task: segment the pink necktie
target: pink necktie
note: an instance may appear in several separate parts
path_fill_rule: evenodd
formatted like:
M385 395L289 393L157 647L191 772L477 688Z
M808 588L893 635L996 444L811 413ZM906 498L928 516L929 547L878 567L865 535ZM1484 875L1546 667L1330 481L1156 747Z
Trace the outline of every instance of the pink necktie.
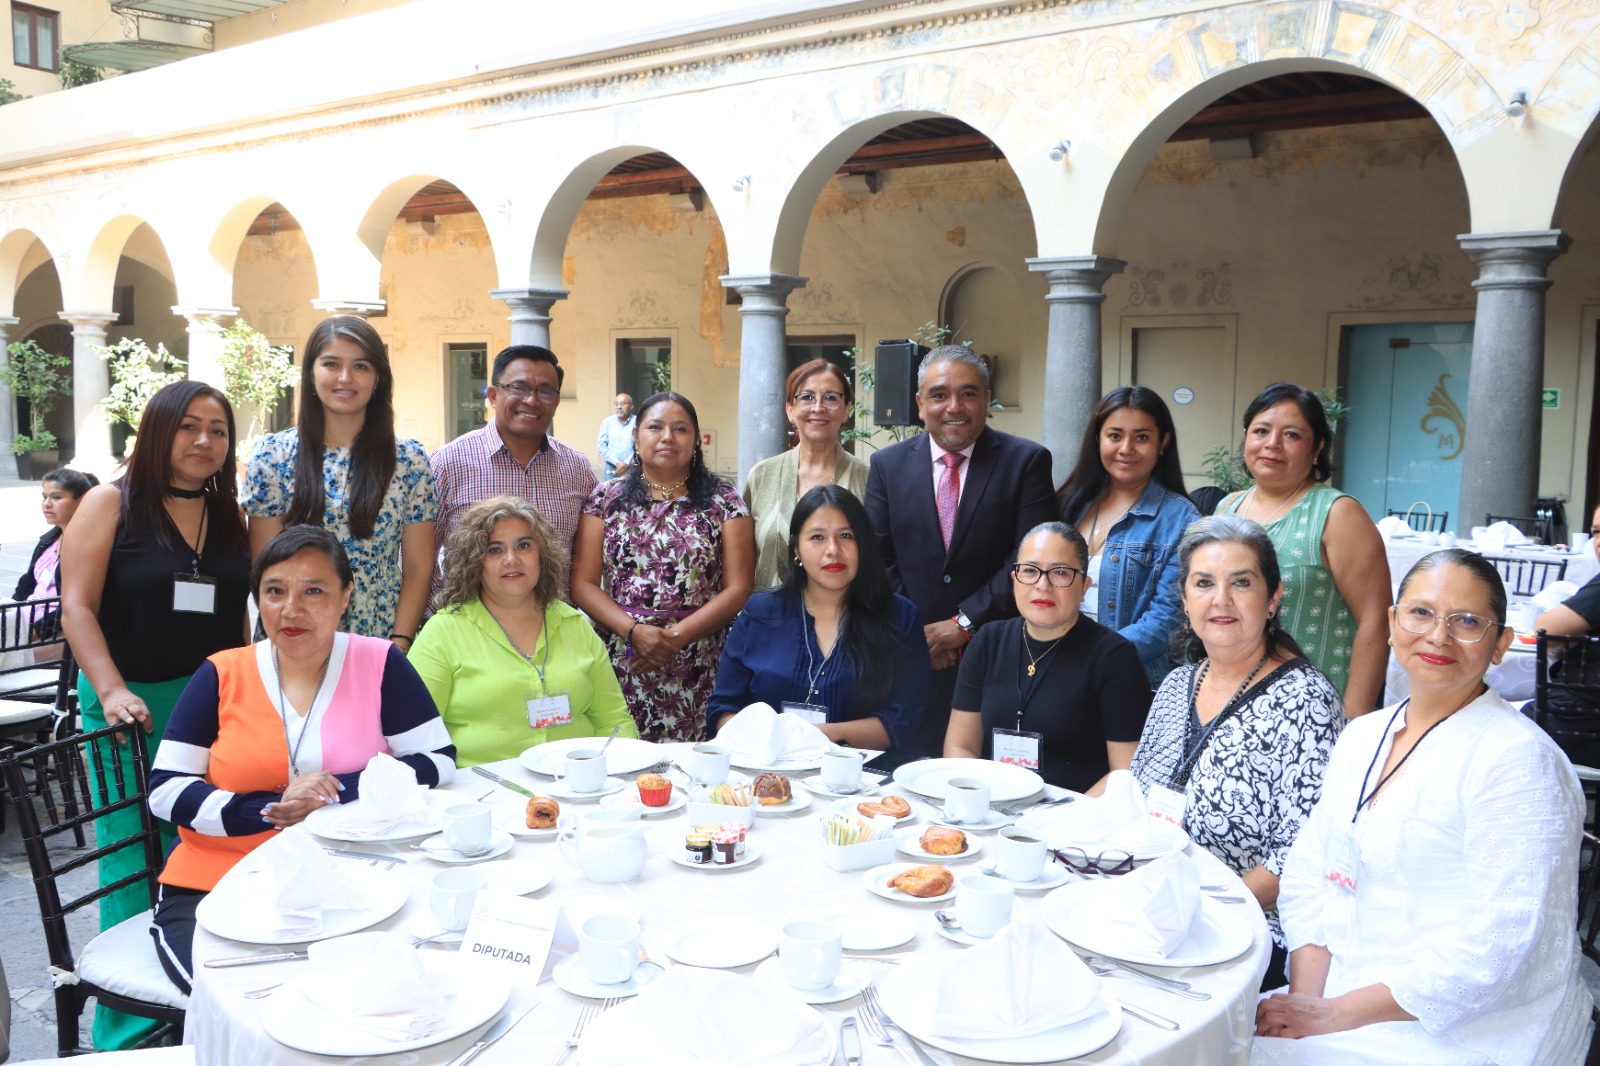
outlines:
M936 502L944 545L948 551L953 533L960 496L960 480L958 470L967 457L959 453L946 453L939 458L946 468L939 483Z

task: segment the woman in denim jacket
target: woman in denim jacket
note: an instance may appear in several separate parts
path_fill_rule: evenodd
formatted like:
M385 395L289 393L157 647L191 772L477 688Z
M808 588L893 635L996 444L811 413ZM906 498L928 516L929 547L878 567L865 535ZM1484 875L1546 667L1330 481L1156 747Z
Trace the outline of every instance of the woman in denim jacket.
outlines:
M1180 466L1175 428L1169 409L1156 391L1138 385L1115 388L1100 401L1086 430L1075 469L1058 492L1061 517L1081 531L1089 547L1089 589L1081 612L1118 632L1136 646L1153 689L1173 667L1167 653L1170 635L1180 620L1177 545L1186 527L1200 515L1187 496Z

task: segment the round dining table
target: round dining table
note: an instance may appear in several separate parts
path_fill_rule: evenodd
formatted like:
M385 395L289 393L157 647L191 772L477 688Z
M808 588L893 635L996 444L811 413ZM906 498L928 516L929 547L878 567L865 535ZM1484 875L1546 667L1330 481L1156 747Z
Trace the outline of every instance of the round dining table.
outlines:
M738 916L758 920L776 931L789 920L844 906L911 916L918 932L913 940L868 962L876 984L898 967L941 964L968 948L941 937L933 911L947 904L883 899L865 889L862 872L837 872L824 864L818 814L828 812L836 800L817 797L803 811L758 815L748 840L762 851L758 861L736 869L686 868L668 859L669 851L681 852L689 822L686 809L647 818L649 853L642 875L623 884L590 884L554 839L518 839L507 858L546 865L553 880L530 896L560 902L595 896L629 901L641 914L642 944L650 959L672 966L667 941L684 926ZM1230 961L1210 966L1153 970L1188 982L1211 998L1197 1002L1130 978L1104 977L1104 988L1120 1001L1168 1019L1180 1027L1172 1032L1123 1013L1120 1031L1105 1047L1070 1061L1127 1066L1208 1066L1248 1062L1260 981L1268 964L1272 942L1263 914L1239 879L1211 854L1191 844L1188 849L1204 883L1223 885L1252 934L1250 949ZM195 1045L199 1063L323 1063L446 1064L463 1052L490 1024L439 1044L397 1054L336 1059L293 1050L270 1037L262 1022L269 998L247 999L244 993L306 974L309 962L293 961L225 968L204 967L208 959L285 950L223 939L199 926L194 933L194 980L184 1042ZM537 1006L473 1061L478 1066L546 1066L565 1046L582 1009L597 1002L567 993L548 978L536 986ZM445 865L404 844L324 843L330 846L404 859L383 872L406 883L408 896L402 909L373 928L407 934L428 923L430 882ZM465 798L520 812L527 799L464 769L447 789ZM550 782L510 760L485 767L536 792ZM883 791L909 797L918 827L940 814L931 802L886 780ZM831 1028L864 1007L859 996L818 1008ZM1038 915L1046 894L1017 892L1013 919ZM902 1061L898 1051L863 1040L865 1066ZM991 847L974 860L950 864L958 878L990 857L993 831L982 834ZM982 1062L923 1046L934 1063L964 1064ZM680 757L687 746L663 744L662 757ZM583 1066L582 1044L566 1066ZM759 966L754 962L730 972L752 975ZM452 951L453 947L429 944L418 951ZM593 805L563 801L564 812Z

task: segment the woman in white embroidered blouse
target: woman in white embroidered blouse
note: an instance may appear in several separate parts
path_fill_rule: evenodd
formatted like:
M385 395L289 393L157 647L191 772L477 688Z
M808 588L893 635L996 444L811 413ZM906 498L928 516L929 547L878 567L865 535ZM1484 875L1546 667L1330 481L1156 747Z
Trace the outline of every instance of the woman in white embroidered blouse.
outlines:
M1411 680L1411 700L1350 724L1337 744L1325 775L1321 800L1288 856L1278 907L1291 955L1289 991L1261 1002L1251 1063L1494 1064L1498 1066L1567 1066L1583 1060L1591 998L1579 977L1575 934L1577 870L1584 799L1570 764L1551 740L1483 683L1484 673L1509 647L1504 588L1494 568L1474 553L1451 549L1426 556L1407 574L1390 617L1391 644Z

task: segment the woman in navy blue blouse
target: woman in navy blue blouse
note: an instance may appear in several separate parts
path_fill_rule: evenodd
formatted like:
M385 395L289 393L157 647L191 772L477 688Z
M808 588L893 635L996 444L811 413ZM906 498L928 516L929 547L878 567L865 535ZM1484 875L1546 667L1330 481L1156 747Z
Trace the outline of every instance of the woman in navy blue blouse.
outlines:
M920 617L912 602L892 592L864 506L852 494L835 484L810 489L798 500L790 525L790 547L794 562L782 587L752 596L734 623L722 655L714 693L707 707L707 731L712 736L747 705L762 701L776 709L805 716L833 740L865 748L913 747L928 696L931 664Z

